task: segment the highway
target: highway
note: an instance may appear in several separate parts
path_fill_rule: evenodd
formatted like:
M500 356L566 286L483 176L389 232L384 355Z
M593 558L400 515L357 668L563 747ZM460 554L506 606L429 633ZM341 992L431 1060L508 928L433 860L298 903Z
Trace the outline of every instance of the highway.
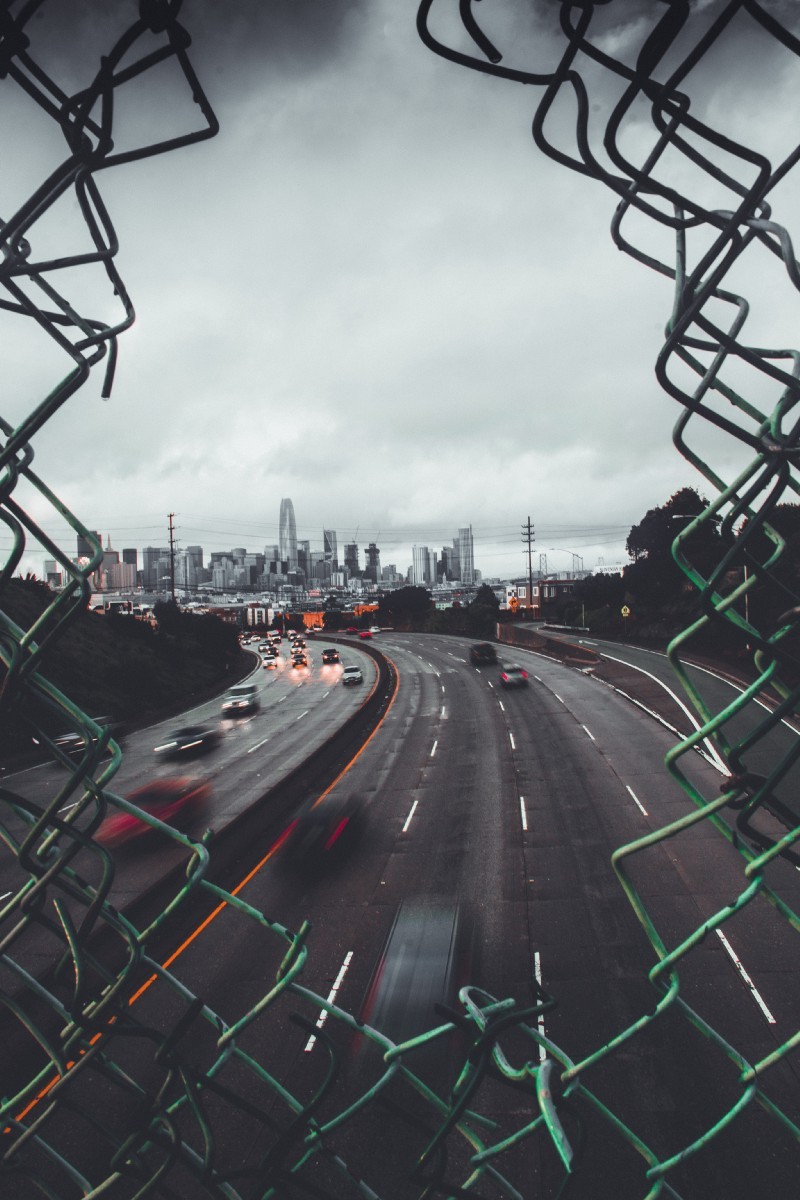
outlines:
M528 688L501 690L498 668L470 666L467 640L385 632L374 643L397 667L399 690L379 729L333 789L363 796L368 814L364 836L347 857L322 871L298 871L266 847L263 867L237 889L239 900L295 929L311 921L304 985L356 1014L381 985L394 920L403 906L457 914L463 934L451 987L469 980L493 995L531 1004L540 986L558 1002L538 1027L574 1063L592 1055L654 1008L661 995L646 979L657 958L611 864L611 854L692 810L684 794L662 766L674 738L650 716L591 676L527 651L500 651L529 670ZM630 1041L582 1069L580 1082L664 1159L704 1134L740 1093L736 1071L719 1048L692 1029L673 1006ZM797 1030L798 966L793 932L770 904L758 897L724 925L724 940L712 932L679 964L680 997L749 1060L760 1060ZM332 688L315 662L305 683L284 672L261 671L261 714L229 731L214 761L216 820L240 805L350 705L360 703L359 689ZM625 859L625 870L666 948L673 948L745 890L742 858L704 821L671 840L643 847ZM187 989L233 1024L257 1004L273 984L286 945L228 906L190 940L172 948L171 969ZM797 1144L751 1104L733 1127L668 1176L683 1200L733 1200L797 1195L800 1190ZM401 1175L425 1140L396 1110L425 1123L424 1104L398 1093L390 1114L375 1104L338 1131L335 1144L353 1171L383 1198L420 1195ZM569 1189L570 1200L597 1200L597 1179L612 1180L615 1200L645 1196L644 1163L592 1104L566 1104L562 1118L582 1164ZM243 1044L297 1095L317 1087L327 1064L321 1044L288 1020L293 1009L314 1022L318 1006L284 999L248 1024ZM509 1154L508 1175L523 1197L555 1196L564 1173L545 1135ZM332 1019L325 1028L342 1053L339 1096L360 1095L379 1071L378 1058ZM516 1091L492 1083L475 1106L509 1133L534 1116ZM256 1123L248 1134L221 1119L221 1135L240 1166L264 1153L269 1137ZM797 1063L777 1066L762 1084L773 1100L798 1119ZM684 770L703 794L718 795L721 776L713 761L692 753ZM123 776L133 784L150 752L150 733L132 736ZM800 907L799 872L779 861L773 877L787 903ZM155 983L136 1002L155 1022L167 1007L163 985ZM253 1101L282 1127L288 1119L283 1103L269 1087ZM458 1059L458 1039L449 1045L450 1070ZM439 1062L437 1087L452 1082ZM327 1167L308 1177L322 1187ZM457 1179L457 1148L448 1161Z

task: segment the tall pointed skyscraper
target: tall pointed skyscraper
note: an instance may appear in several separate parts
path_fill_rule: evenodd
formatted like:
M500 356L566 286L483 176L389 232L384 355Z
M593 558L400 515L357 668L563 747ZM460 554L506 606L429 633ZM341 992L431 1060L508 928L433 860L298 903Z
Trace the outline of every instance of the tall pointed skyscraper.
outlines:
M280 507L279 528L279 549L281 561L287 563L287 571L296 571L298 566L298 559L296 526L294 510L292 500L288 498L282 498Z

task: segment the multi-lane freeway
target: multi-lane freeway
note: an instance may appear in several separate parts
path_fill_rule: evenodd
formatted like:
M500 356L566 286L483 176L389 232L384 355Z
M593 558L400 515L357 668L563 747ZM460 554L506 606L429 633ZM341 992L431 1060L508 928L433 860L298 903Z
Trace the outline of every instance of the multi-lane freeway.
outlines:
M557 1001L537 1026L573 1062L585 1062L580 1082L663 1160L700 1140L741 1093L737 1066L680 1014L678 1002L610 1053L598 1053L654 1010L662 994L647 979L658 958L610 862L614 849L642 840L641 848L623 860L626 879L666 951L675 948L746 890L742 859L708 821L648 846L646 837L692 809L662 764L674 738L645 712L588 675L528 651L501 652L527 668L530 686L503 691L497 666L470 666L467 640L384 632L374 642L397 669L398 690L379 727L330 793L356 793L365 800L366 824L362 840L328 870L292 869L265 842L262 867L237 890L241 901L295 929L311 921L305 985L354 1013L414 1007L413 985L399 983L388 996L386 979L398 977L397 955L425 957L423 941L397 943L395 920L405 911L422 927L426 911L458 922L457 956L450 970L425 969L450 993L467 978L493 995L531 1003L542 989ZM797 1030L799 972L792 925L758 896L717 932L711 931L678 963L679 997L749 1062L763 1059ZM255 669L262 705L254 717L230 723L220 748L204 764L214 780L214 821L223 822L328 732L368 690L374 663L353 644L341 656L364 665L365 691L338 685L339 667L322 667L318 640L307 671ZM789 1131L754 1104L745 1104L735 1124L668 1174L669 1182L685 1200L734 1200L800 1195L800 1153ZM174 951L170 970L228 1022L236 1022L269 990L285 949L229 907ZM591 1104L566 1104L562 1116L580 1167L568 1193L572 1199L645 1196L644 1160ZM400 1182L409 1127L396 1114L375 1118L374 1106L366 1120L343 1125L339 1144L354 1172L381 1196L419 1195ZM248 1029L248 1047L286 1086L312 1087L326 1063L323 1050L277 1006ZM545 1135L509 1165L522 1196L555 1196L564 1172ZM121 792L151 770L155 729L131 736L116 786ZM783 1061L765 1075L761 1086L775 1103L798 1120L798 1074ZM328 1022L343 1051L342 1088L359 1091L373 1066L349 1035ZM524 1100L497 1084L484 1098L484 1110L511 1132L527 1120ZM713 761L696 753L683 762L700 795L718 796L721 776ZM796 913L800 904L800 875L790 863L777 862L770 881ZM126 855L124 892L158 867L158 853L152 847ZM241 1163L264 1152L263 1133L244 1140L231 1133ZM35 791L48 767L14 784ZM158 1007L158 984L139 1003ZM218 711L212 703L190 717L205 720ZM410 1109L423 1124L426 1116L416 1099Z

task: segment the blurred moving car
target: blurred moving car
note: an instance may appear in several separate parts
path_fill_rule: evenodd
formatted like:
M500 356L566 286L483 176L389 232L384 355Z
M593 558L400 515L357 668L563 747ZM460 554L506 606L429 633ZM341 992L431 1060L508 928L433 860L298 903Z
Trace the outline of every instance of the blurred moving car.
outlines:
M340 656L337 649L328 647L328 648L323 649L321 658L323 664L340 663Z
M528 686L528 674L520 665L510 665L503 668L500 674L500 681L501 685L507 688L520 687Z
M363 797L355 793L338 796L332 793L314 803L308 804L301 808L285 831L282 852L283 861L300 869L316 869L338 861L352 849L363 833L366 807Z
M206 726L190 726L175 729L165 741L154 747L154 753L164 758L186 758L205 753L215 748L221 740L221 733L216 727Z
M300 651L297 651L292 654L291 662L292 668L302 668L308 666L308 660L304 652Z
M363 683L363 675L359 666L351 665L344 668L341 679L342 684L349 685Z
M369 632L374 635L375 634L380 633L380 627L378 626L372 626L369 628Z
M493 664L497 662L497 655L495 647L490 643L475 643L470 648L470 660L474 665Z
M372 634L369 629L360 630L358 635L360 639L365 640L372 640Z
M72 729L59 734L53 737L53 744L64 753L72 757L80 757L87 748L87 739L82 730ZM96 725L109 730L110 737L119 742L122 736L122 726L119 722L115 722L109 715L88 718Z
M176 777L154 781L129 794L126 798L129 802L167 824L182 828L204 812L211 794L211 786L206 780L192 777ZM115 847L153 831L153 827L142 817L115 809L105 818L96 834L96 840L106 846Z
M260 707L257 688L252 684L240 684L229 689L222 702L222 716L234 716L245 715L250 712L255 711Z
M451 1005L456 1003L458 989L465 981L471 966L472 942L471 924L456 901L443 897L418 897L401 902L374 971L359 1013L360 1019L399 1043L443 1024L447 1018L436 1012L436 1003ZM425 1054L420 1048L415 1054Z

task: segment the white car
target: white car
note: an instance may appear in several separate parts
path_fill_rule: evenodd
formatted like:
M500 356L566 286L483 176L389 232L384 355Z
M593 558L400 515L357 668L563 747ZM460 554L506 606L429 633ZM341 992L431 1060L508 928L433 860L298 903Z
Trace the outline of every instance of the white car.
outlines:
M358 684L363 682L363 675L360 667L353 665L345 667L342 673L341 682L346 685L353 684Z
M255 685L242 684L233 687L226 693L222 705L222 716L239 716L258 709L259 703L258 690Z

